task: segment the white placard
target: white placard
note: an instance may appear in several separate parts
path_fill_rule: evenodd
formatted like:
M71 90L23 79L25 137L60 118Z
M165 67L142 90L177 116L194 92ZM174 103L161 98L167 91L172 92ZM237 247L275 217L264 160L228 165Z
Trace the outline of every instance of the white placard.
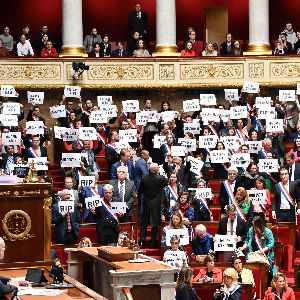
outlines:
M177 156L181 157L186 155L185 154L186 148L183 146L171 146L171 152L173 157Z
M80 127L79 130L79 139L84 140L97 140L97 133L95 128L91 127Z
M58 201L57 204L58 202L58 207L59 213L73 213L74 211L74 201Z
M154 137L154 144L153 148L159 149L163 143L164 144L166 141L166 136L162 136L156 135Z
M250 163L251 160L250 155L249 153L234 153L231 157L231 162L230 160L231 165L236 167L238 168L242 168L246 169Z
M119 130L119 136L121 141L133 142L137 142L137 129L127 129L125 130Z
M166 244L167 246L171 246L170 242L172 237L173 236L175 235L179 237L180 239L180 245L184 246L189 244L189 235L188 228L184 228L182 229L170 229L166 230Z
M229 162L228 150L226 149L224 150L214 150L210 152L210 157L211 163L225 163Z
M214 251L218 252L222 252L233 251L236 249L236 235L221 235L217 234L213 237L215 238L214 245Z
M191 165L190 171L196 174L196 175L200 175L201 174L201 170L204 164L204 162L203 161L190 156L188 157Z
M127 206L126 202L110 202L110 204L112 212L117 213L115 214L120 213L125 214L126 212Z
M148 122L155 123L159 122L158 121L158 112L155 110L150 110L152 111L148 111L149 115L149 117Z
M265 108L266 107L270 107L272 103L271 97L256 97L255 102L256 109L257 108L261 108L261 107Z
M61 166L62 167L81 167L81 154L79 153L62 153Z
M147 123L150 117L149 111L142 111L137 113L136 114L136 125L145 126Z
M48 170L47 159L47 157L38 157L34 158L28 158L28 162L30 166L31 163L34 163L34 166L37 171L42 170Z
M80 174L79 179L79 186L84 187L86 186L91 187L95 187L95 185L96 181L95 176L81 176Z
M39 134L44 135L44 125L43 121L27 121L26 124L26 134L33 134L31 135Z
M238 101L239 99L239 94L238 89L224 89L225 95L225 100L230 101Z
M20 108L20 104L16 102L5 102L7 103L3 103L3 105L2 114L11 115L19 115L21 112Z
M184 123L184 134L188 132L192 133L193 134L200 134L201 128L200 129L200 124L198 123Z
M87 209L89 209L102 206L102 197L101 199L99 195L95 196L93 196L85 198L85 204Z
M193 99L191 100L187 100L183 101L183 108L184 112L190 112L199 111L200 109L199 99Z
M103 96L97 96L97 101L98 107L100 107L104 105L112 105L113 103L112 96L105 96L101 95Z
M66 127L64 127L54 126L54 130L55 138L59 139L63 139L63 135L64 135L66 131Z
M254 153L256 154L261 150L262 146L262 141L246 141L245 144L249 146L249 153Z
M44 103L44 92L35 92L27 91L27 95L28 103L32 103L34 105L39 105Z
M0 96L5 97L16 97L16 92L14 86L10 85L1 85L1 87Z
M8 115L0 114L0 120L2 124L2 126L18 126L18 119L17 115Z
M211 108L202 108L201 116L203 120L207 121L212 121L219 122L220 120L220 111L219 109Z
M210 135L206 136L199 136L199 142L198 147L201 148L206 148L210 149L211 148L215 148L218 141L218 137L215 135Z
M166 123L170 121L172 121L176 118L177 112L175 111L165 111L161 112L161 117L164 123Z
M125 112L138 112L139 110L139 100L124 100L126 101L122 101L122 105L124 113Z
M262 173L269 173L278 172L278 160L276 159L259 159L259 163L258 164L259 168L259 172Z
M238 141L239 140L237 136L221 136L220 139L223 143L225 147L225 149L236 150L238 149L240 145Z
M69 142L77 140L77 138L79 134L79 129L66 128L66 129L63 134L63 141L69 141Z
M270 120L266 120L266 132L284 132L283 125L283 119L268 119Z
M258 93L259 91L259 83L255 82L244 82L243 86L242 91L246 93Z
M213 94L200 94L200 105L211 106L217 105L216 104L216 96Z
M264 107L260 107L258 110L258 119L275 119L276 114L275 111L275 107L271 107L265 106Z
M296 98L295 99L296 93L296 91L294 90L279 90L279 101L289 102L287 101L295 102Z
M55 106L49 107L51 118L55 119L60 118L65 118L66 116L66 112L65 105L57 105Z
M9 132L7 133L2 133L2 141L4 146L12 145L15 146L20 146L21 144L21 132Z
M235 107L230 107L230 119L247 119L248 114L247 110L247 106L233 106Z
M254 205L264 205L268 202L266 194L266 190L260 190L250 189L252 190L247 190L248 196L249 201Z
M81 87L79 86L65 86L64 89L64 95L65 97L69 97L80 98Z
M118 141L120 142L115 142L116 150L116 152L119 152L119 150L124 149L131 149L131 147L127 141Z
M197 199L201 197L205 198L206 199L212 199L212 197L213 197L211 188L190 188L187 190L195 191L195 195L197 198Z
M178 143L185 147L189 151L196 151L197 146L196 143L197 142L196 139L179 138L178 141Z
M98 110L96 111L92 111L90 116L89 119L91 124L97 123L96 124L102 123L100 124L106 124L108 122L108 118L107 113L103 111Z
M108 117L112 118L117 117L118 110L116 105L104 105L99 107L99 110L102 111L106 112Z

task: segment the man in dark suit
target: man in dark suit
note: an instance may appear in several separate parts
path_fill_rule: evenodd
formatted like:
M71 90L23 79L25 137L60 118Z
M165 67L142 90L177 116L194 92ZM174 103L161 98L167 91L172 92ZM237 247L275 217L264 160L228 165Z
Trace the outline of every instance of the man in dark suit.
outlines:
M9 145L5 147L6 154L5 152L1 153L0 160L0 168L4 170L4 173L9 175L15 162L17 155L18 154L14 153L14 147L13 145Z
M136 161L135 168L135 184L137 191L139 188L142 176L145 175L149 174L148 159L149 161L149 152L146 150L142 150L140 154L140 158Z
M110 143L106 145L105 150L105 157L107 161L108 165L108 172L110 175L112 165L118 161L119 161L120 158L119 151L117 148L115 143L119 141L119 135L117 131L112 131L110 137Z
M127 178L128 174L127 168L124 166L119 166L117 169L117 179L110 180L109 182L113 187L113 196L119 198L121 202L126 202L127 206L127 208L126 213L122 216L120 216L119 221L122 222L130 222L132 217L134 213L134 206L135 196L136 196L134 183L132 180L128 180Z
M45 157L47 157L47 161L48 159L47 148L43 146L39 145L41 144L40 136L36 135L33 135L32 138L31 142L32 146L30 147L26 147L25 154L25 159L28 160L28 158Z
M161 220L160 209L162 193L163 188L168 185L168 180L163 176L159 174L159 168L158 164L154 163L150 165L150 172L148 175L144 175L142 178L139 191L144 196L143 203L143 209L141 229L141 246L144 247L145 246L146 236L147 227L150 219L151 225L151 243L150 247L155 248L157 245L157 239L158 229Z
M238 176L238 168L232 166L228 168L228 180L226 180L222 182L219 196L218 200L221 206L221 213L224 214L225 212L225 206L229 204L230 203L229 198L230 198L230 194L226 186L231 188L233 195L234 196L237 190L237 188L241 186L241 182Z
M272 217L278 221L276 222L296 222L296 215L300 214L300 203L299 190L299 186L297 181L289 181L289 175L287 167L281 167L279 171L280 177L282 181L275 186L274 195L274 200L272 204Z
M117 171L118 167L123 166L127 167L128 171L128 173L127 171L130 180L134 180L135 178L135 168L131 159L130 158L130 153L128 150L122 149L120 152L120 160L112 165L111 172L111 179L115 180L116 178L117 180Z
M147 28L148 18L146 13L141 10L141 5L140 3L136 3L135 7L135 11L129 14L128 20L129 32L139 32L140 36L141 39L145 40L147 36Z
M112 51L112 55L110 56L117 58L122 58L122 57L124 58L129 57L129 53L128 51L124 49L124 43L121 41L117 41L116 43L117 49Z
M31 109L30 109L26 118L26 121L43 121L45 125L45 119L41 116L40 109L38 106L35 106Z
M300 163L296 163L295 160L294 154L289 152L287 154L286 152L285 158L286 166L289 172L289 180L291 181L295 181L300 179Z
M54 229L54 237L55 243L62 244L76 244L79 234L80 220L80 213L78 208L75 204L74 208L74 212L59 212L59 203L55 203L52 207L52 223L55 224ZM71 201L72 194L73 193L69 190L64 189L61 193L61 201Z
M246 223L243 219L238 216L237 213L236 208L234 204L228 204L226 208L226 210L227 216L222 218L221 219L219 223L218 231L217 233L221 235L236 235L237 237L237 248L242 247L246 238L247 234L247 230ZM223 262L229 262L234 253L229 251L227 252L222 252Z
M227 33L226 36L226 41L221 44L220 47L220 55L223 56L233 56L234 52L234 43L232 39L232 35L231 33Z

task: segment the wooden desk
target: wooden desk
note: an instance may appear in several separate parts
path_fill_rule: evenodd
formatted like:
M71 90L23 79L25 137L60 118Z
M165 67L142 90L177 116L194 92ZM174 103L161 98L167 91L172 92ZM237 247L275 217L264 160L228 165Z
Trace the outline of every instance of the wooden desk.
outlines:
M35 300L47 300L45 299L62 300L74 299L87 300L95 299L100 300L107 300L107 299L96 293L75 280L67 275L65 275L65 282L70 283L68 284L73 284L75 288L65 289L65 292L55 297L43 296L34 296ZM26 275L27 269L23 268L24 269L8 269L0 270L1 276L10 278L15 277L25 277ZM50 284L53 280L49 276L49 270L46 266L44 269L45 276ZM22 299L31 300L33 299L33 296L29 295L25 296L22 296ZM10 299L10 297L7 298Z

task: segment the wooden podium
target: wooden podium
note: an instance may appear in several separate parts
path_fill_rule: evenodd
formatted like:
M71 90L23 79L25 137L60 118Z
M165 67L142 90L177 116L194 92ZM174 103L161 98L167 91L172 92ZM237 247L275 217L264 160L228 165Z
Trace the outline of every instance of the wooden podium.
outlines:
M50 263L51 233L51 191L52 185L48 183L39 183L35 184L31 183L21 184L5 184L0 185L0 214L1 224L0 235L5 241L7 247L4 259L0 262L0 267L23 266L46 265Z

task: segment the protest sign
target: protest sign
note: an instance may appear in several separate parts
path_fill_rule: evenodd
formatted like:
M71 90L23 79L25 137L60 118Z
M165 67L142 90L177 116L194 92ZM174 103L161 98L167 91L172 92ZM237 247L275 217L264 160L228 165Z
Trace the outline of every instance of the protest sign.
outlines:
M219 109L211 108L202 108L201 116L203 120L207 121L211 121L220 122L220 111Z
M57 202L58 204L58 209L59 213L70 213L74 212L74 201L59 201Z
M28 158L28 161L29 165L33 163L35 168L37 171L44 170L48 170L47 157L37 157L33 158Z
M250 155L249 153L234 153L231 157L231 166L234 166L238 168L242 168L246 169L250 163L251 160Z
M213 94L200 94L200 105L211 106L217 105L216 104L216 96Z
M200 134L200 129L201 131L200 124L198 123L184 123L184 134L188 132L198 135L196 134Z
M146 125L150 117L149 111L142 111L137 113L136 114L136 125L141 125L139 126Z
M99 110L102 111L106 112L108 117L112 118L117 117L117 114L118 110L116 105L104 105L99 107Z
M228 150L226 149L224 150L214 150L210 152L210 157L211 163L225 163L229 162Z
M283 119L267 119L266 122L266 132L284 132L283 123Z
M2 113L8 115L19 115L21 113L20 108L20 104L16 102L5 102L7 103L3 103L3 106Z
M50 107L49 106L51 118L57 119L58 118L65 118L66 116L66 112L65 105L58 105Z
M113 103L112 96L105 96L101 95L103 96L97 96L97 101L98 107L100 107L104 105L112 105Z
M255 100L255 104L256 108L269 107L271 106L272 102L271 97L256 97Z
M126 212L127 206L126 202L110 202L111 209L115 214L120 213L125 214Z
M79 186L83 187L86 186L91 187L95 187L95 185L96 181L95 176L81 176L80 174L79 179Z
M27 95L28 103L32 103L34 105L39 105L44 103L44 92L35 92L27 91Z
M66 130L62 133L63 135L63 141L69 141L69 142L77 140L77 138L79 134L79 129L66 128Z
M85 204L87 209L89 209L98 207L102 206L102 198L98 195L96 196L86 197L85 200Z
M5 97L16 97L16 92L14 86L10 85L1 85L0 96Z
M162 136L156 135L154 137L154 144L153 148L159 149L163 143L164 144L166 141L166 136Z
M222 141L225 147L225 149L233 150L237 150L238 149L240 145L238 141L238 137L236 136L222 136L220 137L221 143Z
M84 140L97 140L97 133L95 128L91 127L80 127L79 130L79 139Z
M199 111L200 109L199 99L193 99L191 100L187 100L183 101L183 108L184 112L190 112Z
M166 230L166 244L167 246L171 246L170 241L172 237L173 236L175 235L179 237L180 241L180 245L184 246L189 244L189 235L188 228L184 228L182 229L170 229Z
M262 141L246 141L245 144L249 146L249 153L254 153L256 154L261 150L262 146Z
M44 125L43 121L27 121L26 124L26 134L29 134L34 135L39 134L44 135Z
M166 123L170 121L173 121L176 117L177 112L175 111L165 111L161 112L161 117L164 123Z
M137 142L137 129L127 129L125 130L119 130L119 133L120 141L135 142Z
M10 115L0 114L0 119L2 126L18 126L18 119L17 115Z
M2 141L4 146L12 145L15 146L20 146L21 144L21 132L9 132L7 133L2 133Z
M225 100L228 101L238 101L239 99L238 89L224 89L225 95Z
M138 112L139 110L139 100L124 100L126 101L122 101L122 105L124 113L125 112Z
M65 86L64 91L64 95L65 97L69 97L80 98L81 87L79 86Z
M182 146L187 147L185 148L189 151L196 151L196 139L179 138L178 139L178 143Z
M106 124L108 122L108 118L107 113L103 111L98 110L96 111L92 111L90 116L89 119L91 124Z
M215 238L214 245L214 251L218 252L222 251L220 252L234 251L236 248L236 235L221 235L217 234L213 237Z
M79 153L62 153L61 166L62 167L81 167L81 154Z
M232 106L234 107L230 107L230 118L233 119L247 119L248 114L247 110L247 106Z
M295 102L296 98L296 91L294 90L279 90L279 101L281 101L282 103L282 101L286 102L290 101L291 102Z
M259 83L255 82L244 82L242 90L242 92L249 93L258 93L259 91Z
M262 173L267 173L278 172L278 160L276 159L259 159L259 164L258 162L259 168L259 172Z
M212 199L212 197L213 197L211 188L190 188L187 190L195 191L195 196L198 198L202 197L206 199Z
M258 205L263 205L267 204L268 200L267 199L266 190L262 190L250 189L252 190L247 190L248 198L250 202L254 205L260 206Z
M275 111L275 107L271 107L265 106L264 107L260 107L258 110L258 119L275 119L276 114Z
M196 174L196 175L200 175L201 174L201 170L204 164L205 163L201 160L195 158L191 156L189 156L189 161L191 165L190 171Z
M199 143L198 147L201 148L205 148L209 149L211 148L215 148L216 145L218 141L218 137L215 135L209 135L207 136L199 136Z
M185 156L185 154L186 148L183 146L171 146L171 150L172 154L173 157L178 156Z

